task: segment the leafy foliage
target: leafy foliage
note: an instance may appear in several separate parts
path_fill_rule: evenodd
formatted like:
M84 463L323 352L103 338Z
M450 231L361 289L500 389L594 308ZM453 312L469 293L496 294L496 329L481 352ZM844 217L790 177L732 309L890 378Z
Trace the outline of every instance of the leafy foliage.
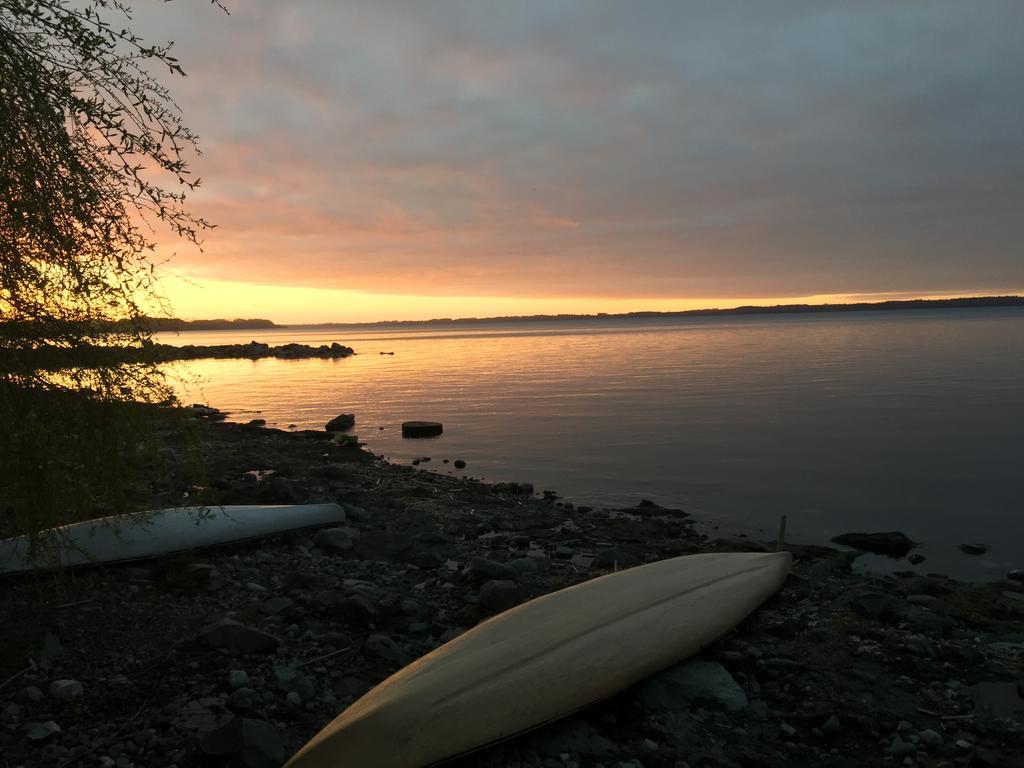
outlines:
M200 184L190 173L187 157L198 152L195 135L183 124L179 108L154 73L185 75L170 46L148 44L130 31L131 8L115 0L0 0L0 452L0 504L17 511L33 508L33 518L65 519L99 508L114 511L129 505L132 460L145 429L136 408L111 409L129 401L162 402L171 392L155 364L75 367L76 351L109 344L146 348L151 338L142 309L163 306L157 290L154 234L159 228L198 246L201 232L211 224L187 212L186 196ZM58 348L66 355L67 367L57 373L33 367L31 352L42 347Z

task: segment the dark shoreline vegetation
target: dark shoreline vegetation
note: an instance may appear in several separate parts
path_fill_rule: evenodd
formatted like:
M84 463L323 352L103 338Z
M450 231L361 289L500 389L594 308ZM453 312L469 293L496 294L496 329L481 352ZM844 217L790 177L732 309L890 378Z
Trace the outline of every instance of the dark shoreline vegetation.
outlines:
M29 363L34 369L55 371L75 367L85 368L111 366L123 364L143 364L150 365L185 360L212 359L249 359L254 360L266 358L289 359L340 359L356 354L352 348L335 342L316 346L294 343L274 346L255 341L243 344L203 345L174 345L154 343L146 343L136 346L116 346L82 345L70 349L52 346L26 350L19 353L22 364ZM0 369L4 357L0 353Z
M628 509L580 508L523 483L490 484L388 463L323 431L290 432L214 421L213 409L190 409L190 424L161 430L143 505L339 502L349 518L342 526L168 558L54 575L0 579L0 750L13 765L274 766L292 753L358 696L408 662L506 607L608 571L698 551L766 551L772 544L743 537L714 538L702 533L685 512L645 500ZM1018 689L1024 646L1024 591L1017 581L969 584L905 571L889 578L852 571L855 553L826 547L792 546L795 569L782 590L735 630L690 661L570 717L458 761L453 766L629 766L642 768L899 764L907 759L921 766L1020 766L1024 748ZM244 730L226 725L234 715L250 723Z

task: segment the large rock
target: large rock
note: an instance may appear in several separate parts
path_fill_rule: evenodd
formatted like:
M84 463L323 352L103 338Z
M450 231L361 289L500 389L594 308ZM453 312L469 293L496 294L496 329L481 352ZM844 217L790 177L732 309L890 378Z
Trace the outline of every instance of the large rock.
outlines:
M201 750L204 754L212 756L236 756L245 768L278 768L283 763L285 755L284 746L280 736L271 724L261 720L234 717L200 737L199 744Z
M325 426L326 431L338 432L347 431L355 426L355 414L342 413L329 421Z
M749 704L744 691L720 663L693 659L670 668L638 687L636 696L649 710L677 710L692 704L717 706L733 712L745 709Z
M280 641L275 637L259 630L231 620L224 620L201 631L199 638L212 648L224 649L237 653L248 654L269 653L275 651Z
M891 532L861 533L847 533L831 538L832 542L863 551L895 557L904 557L917 544L902 533L895 531Z

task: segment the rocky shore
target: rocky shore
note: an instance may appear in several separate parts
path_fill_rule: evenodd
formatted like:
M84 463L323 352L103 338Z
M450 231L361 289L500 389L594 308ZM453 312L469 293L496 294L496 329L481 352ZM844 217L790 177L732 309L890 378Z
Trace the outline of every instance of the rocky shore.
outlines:
M154 492L153 504L340 502L348 512L345 526L158 561L0 582L0 749L7 766L276 766L361 694L405 664L510 605L613 569L697 551L760 550L768 545L746 539L712 540L699 533L683 511L645 501L621 510L574 507L525 484L491 484L389 464L324 432L283 432L254 426L197 421L196 448L208 474L197 489L180 435L168 435L164 455L179 466ZM794 547L794 572L782 590L741 626L696 658L565 720L462 759L455 766L573 768L785 766L1024 766L1024 591L1018 582L964 584L938 576L871 576L851 571L852 553L826 548Z
M193 360L206 358L225 359L258 359L262 358L297 359L306 359L317 358L321 359L342 358L356 354L352 348L335 342L330 345L311 346L306 344L292 343L275 346L255 341L244 344L210 345L190 345L177 346L165 344L153 345L158 361Z
M274 346L254 340L246 344L201 345L188 344L180 346L152 343L141 346L88 346L71 349L52 347L42 347L23 353L37 369L58 370L73 366L103 366L127 363L160 363L186 360L209 359L248 359L275 358L292 360L301 359L335 359L348 357L356 353L352 348L336 342L317 346L295 343Z

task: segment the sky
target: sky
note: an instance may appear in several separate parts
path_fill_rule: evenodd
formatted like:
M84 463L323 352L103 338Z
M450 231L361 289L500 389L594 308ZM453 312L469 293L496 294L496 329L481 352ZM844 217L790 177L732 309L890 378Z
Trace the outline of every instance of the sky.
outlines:
M165 289L181 317L262 316L286 323L566 312L622 311L855 298L1011 293L1024 290L1024 4L1016 0L721 1L483 0L408 2L389 0L225 0L229 16L202 0L136 4L135 29L151 40L172 40L188 78L166 79L205 152L191 162L204 185L191 199L192 210L216 223L200 252L181 243L163 243L161 254L174 254Z

